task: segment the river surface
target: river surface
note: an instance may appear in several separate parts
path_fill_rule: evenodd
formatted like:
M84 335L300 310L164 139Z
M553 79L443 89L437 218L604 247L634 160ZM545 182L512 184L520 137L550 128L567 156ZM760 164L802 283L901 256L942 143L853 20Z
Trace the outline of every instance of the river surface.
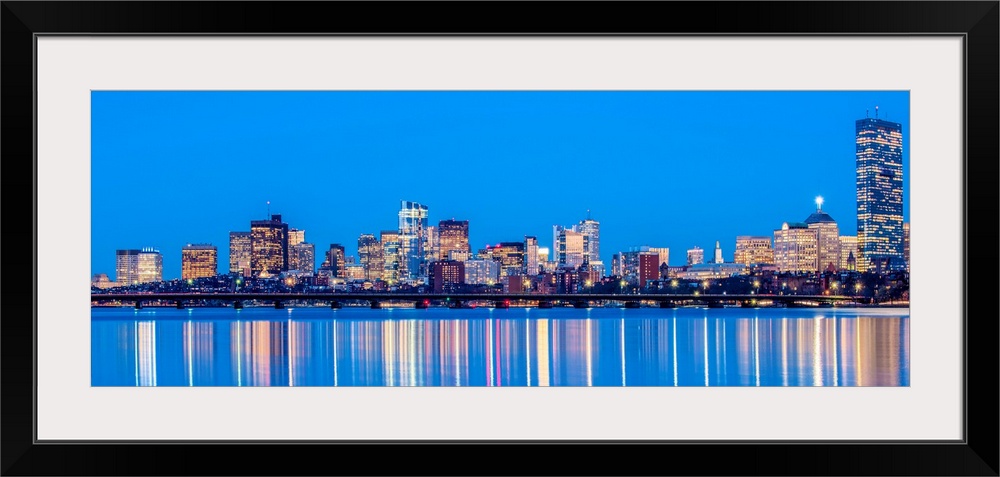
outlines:
M93 386L909 386L909 310L905 308L717 308L637 309L607 308L416 309L322 308L143 308L94 307L91 315L91 382Z

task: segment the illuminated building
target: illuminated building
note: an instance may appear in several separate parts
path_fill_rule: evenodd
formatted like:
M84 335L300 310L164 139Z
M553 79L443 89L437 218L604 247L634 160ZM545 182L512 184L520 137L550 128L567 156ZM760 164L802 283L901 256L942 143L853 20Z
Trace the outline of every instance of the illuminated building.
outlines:
M372 281L377 280L382 278L384 271L385 264L383 256L382 243L372 234L361 234L358 239L358 255L360 264L364 270L364 278Z
M105 289L114 287L119 285L115 281L111 281L106 273L93 274L91 286L101 289Z
M806 219L805 222L809 228L816 231L817 239L817 260L816 271L837 271L841 259L840 252L840 239L838 226L834 219L829 215L823 212L821 208L823 201L822 197L816 197L817 210Z
M163 281L162 270L162 255L159 251L152 248L144 248L139 251L137 265L138 263L138 283L146 283Z
M429 274L429 264L440 259L439 231L437 226L430 226L425 229L425 235L426 239L424 249L424 261L421 270L426 270L426 275ZM421 275L425 275L422 271Z
M745 271L745 265L740 263L716 263L706 264L702 263L685 267L675 273L675 277L681 279L690 279L697 280L726 278L741 274Z
M714 263L719 264L723 263L724 262L721 248L720 243L718 240L716 243L714 254Z
M808 227L805 223L787 223L782 224L782 228L774 231L774 264L780 272L815 272L817 268L817 231Z
M765 236L737 236L734 257L734 263L741 264L747 267L754 265L767 264L774 264L774 252L772 245L771 237Z
M468 260L464 262L465 284L481 284L492 285L498 283L500 278L500 263L491 259L478 259L474 260Z
M659 278L659 267L660 261L657 253L653 252L639 252L638 257L638 279L637 283L639 287L645 287L649 280L655 280Z
M584 252L587 256L587 261L592 265L598 262L602 262L600 256L600 223L590 218L588 210L588 217L584 220L580 221L577 225L573 227L573 231L580 233L586 238L584 242L585 247Z
M659 266L669 265L669 248L665 247L648 247L647 250L657 254L659 258Z
M856 258L858 254L858 241L856 236L839 236L840 248L840 261L838 266L839 270L856 271Z
M859 271L867 271L872 268L878 270L901 270L905 268L904 260L902 137L901 124L879 119L876 106L876 117L856 120L857 230L860 255L857 262Z
M438 240L439 258L442 260L449 260L451 251L467 252L471 251L469 240L469 223L467 220L459 221L453 219L440 221L438 225Z
M230 273L238 273L247 276L251 276L251 236L250 232L230 232L229 237L229 269Z
M315 272L315 245L307 242L300 242L290 247L289 256L289 270L296 270L310 275Z
M539 266L538 247L537 237L531 236L525 236L524 245L524 261L525 267L524 274L532 276L537 275Z
M465 282L465 265L461 262L449 260L440 260L431 264L430 283L431 287L435 293L440 293L446 290L449 285L461 284Z
M253 277L276 277L282 272L287 270L288 258L288 224L281 222L281 215L273 214L270 220L259 220L251 221L251 273Z
M425 262L425 249L427 245L428 210L427 206L414 202L403 200L398 214L399 254L399 279L413 281L418 279L425 274L423 269Z
M903 223L904 238L903 245L904 254L904 258L906 265L906 270L909 274L910 268L910 226L909 222Z
M218 270L217 263L217 249L214 245L204 244L188 244L182 248L181 259L182 257L182 274L181 278L184 280L195 279L205 277L212 277L216 275Z
M383 261L383 270L382 279L391 285L397 283L401 278L400 272L401 264L403 259L402 254L400 238L398 231L389 231L385 230L380 233Z
M692 265L704 263L704 250L697 246L687 251L687 265Z
M366 276L366 271L363 265L359 264L345 264L345 278L349 280L364 280L368 279Z
M502 242L492 250L493 260L500 262L500 277L503 278L514 275L522 275L524 268L524 242Z
M121 286L131 285L139 283L138 264L139 250L135 249L129 249L125 250L116 250L116 282Z
M564 267L573 268L581 266L584 262L585 252L587 248L586 237L584 234L570 230L562 229L557 236L557 263L560 268Z
M463 261L463 262L470 259L471 255L469 251L463 251L453 250L448 253L448 260L452 260Z
M326 257L321 267L322 269L331 271L334 278L346 278L346 269L345 250L343 246L339 244L330 244L328 251L326 253Z
M291 247L305 241L304 232L306 231L293 228L288 230L288 246Z

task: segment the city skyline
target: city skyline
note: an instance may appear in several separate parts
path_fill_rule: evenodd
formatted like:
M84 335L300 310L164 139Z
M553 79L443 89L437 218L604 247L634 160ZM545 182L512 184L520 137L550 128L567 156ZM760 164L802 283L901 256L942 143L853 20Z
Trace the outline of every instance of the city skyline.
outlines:
M229 269L229 232L248 232L250 221L280 213L289 228L305 230L305 241L316 245L316 263L332 243L344 245L346 254L358 258L357 237L397 228L400 199L427 206L427 227L446 220L468 221L470 249L539 236L538 246L553 249L546 241L554 225L571 225L591 216L601 224L601 258L608 269L613 254L641 246L671 248L670 265L683 265L686 251L696 246L711 252L719 240L726 261L732 261L737 235L770 235L785 222L801 222L815 210L814 197L824 196L823 210L839 224L841 236L855 234L855 121L878 113L902 125L902 163L904 183L908 183L908 94L904 92L551 92L184 93L94 92L92 273L113 273L116 250L152 247L163 252L163 278L180 278L181 247L195 242L217 246L219 273ZM143 193L135 200L123 200L121 181L132 179ZM321 105L342 113L324 121ZM908 188L904 187L903 221L908 222ZM552 161L526 158L548 152ZM801 112L817 111L817 117L803 118ZM352 116L365 126L348 124ZM171 200L154 201L162 193Z

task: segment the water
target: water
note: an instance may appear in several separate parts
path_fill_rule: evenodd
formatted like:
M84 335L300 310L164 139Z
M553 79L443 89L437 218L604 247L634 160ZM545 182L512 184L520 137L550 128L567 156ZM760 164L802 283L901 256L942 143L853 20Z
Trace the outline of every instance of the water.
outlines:
M779 309L664 309L570 308L448 309L286 308L187 308L92 308L92 386L909 386L909 309L835 308Z

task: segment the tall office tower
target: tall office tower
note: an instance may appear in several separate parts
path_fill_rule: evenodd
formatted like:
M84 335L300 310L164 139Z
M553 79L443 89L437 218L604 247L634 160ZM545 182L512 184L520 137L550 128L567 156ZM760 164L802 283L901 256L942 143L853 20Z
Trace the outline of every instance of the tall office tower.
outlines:
M669 265L669 248L665 247L649 247L646 249L650 252L657 253L659 260L658 266Z
M301 242L294 245L290 246L289 257L289 270L294 270L312 275L315 271L315 245L307 242Z
M428 210L427 206L414 202L403 200L398 214L399 224L398 230L400 247L399 280L415 280L426 274L424 268L425 262L425 249L427 245Z
M123 286L131 285L139 283L138 269L139 249L116 250L116 276L115 280L118 285Z
M810 229L806 223L787 223L782 224L782 228L774 231L774 258L775 264L780 272L815 272L817 268L817 229Z
M398 231L383 230L380 234L383 260L383 267L382 279L391 285L396 284L401 278L401 269L403 260L400 235Z
M525 236L524 243L524 262L525 266L524 273L526 275L533 276L538 274L538 246L537 237L531 236Z
M588 217L573 227L573 230L585 236L586 238L586 248L584 251L590 264L594 264L601 261L600 254L600 223L590 218L589 209L588 212Z
M855 271L857 262L856 258L858 254L858 241L856 236L839 236L840 248L840 261L838 266L839 270Z
M214 245L206 244L188 244L182 248L182 280L195 279L205 277L214 277L217 273L218 268L217 265L218 256L217 249Z
M586 238L584 234L570 230L562 229L557 238L557 262L559 267L577 268L585 262Z
M910 223L906 221L903 225L904 235L904 258L906 265L906 270L908 274L910 271Z
M500 270L500 266L499 262L489 259L476 259L464 261L465 284L478 284L493 285L499 282Z
M753 265L766 264L774 264L774 252L771 242L771 237L765 236L737 236L734 257L734 262L749 267Z
M230 232L229 237L229 269L230 273L238 273L247 276L251 275L251 232Z
M343 246L339 244L330 244L328 251L326 253L326 257L321 268L332 271L332 276L338 278L346 278L346 267L345 250Z
M693 265L700 264L704 263L704 250L697 246L687 251L687 265Z
M440 221L437 228L438 234L438 248L440 260L448 260L450 251L471 252L469 241L469 222L466 220L459 221L453 219Z
M719 264L724 263L723 256L721 248L720 243L718 240L716 243L714 254L714 263Z
M291 228L288 232L288 243L289 247L293 246L300 243L305 242L304 231L299 229Z
M901 124L879 119L877 106L876 117L856 120L857 230L860 253L857 262L859 271L905 270L903 235L903 181Z
M425 231L426 240L424 250L424 261L421 275L429 275L430 271L430 263L431 263L440 259L440 243L439 230L437 226L428 226Z
M162 259L162 255L159 251L152 248L142 248L138 255L138 283L158 282L163 280Z
M498 261L501 267L500 272L500 278L502 279L508 276L519 275L523 273L524 269L524 242L501 242L496 248L492 249L493 260Z
M822 197L816 197L817 210L806 219L805 222L809 228L815 230L817 235L817 258L816 271L820 272L829 271L835 271L839 268L840 260L840 239L838 226L835 220L829 215L823 212L821 208L823 201Z
M253 277L273 277L288 269L288 224L282 222L281 215L275 214L268 220L257 220L251 221L251 273Z
M358 239L358 254L359 262L363 268L364 272L363 278L372 281L381 279L384 271L384 262L381 242L372 234L361 234Z

